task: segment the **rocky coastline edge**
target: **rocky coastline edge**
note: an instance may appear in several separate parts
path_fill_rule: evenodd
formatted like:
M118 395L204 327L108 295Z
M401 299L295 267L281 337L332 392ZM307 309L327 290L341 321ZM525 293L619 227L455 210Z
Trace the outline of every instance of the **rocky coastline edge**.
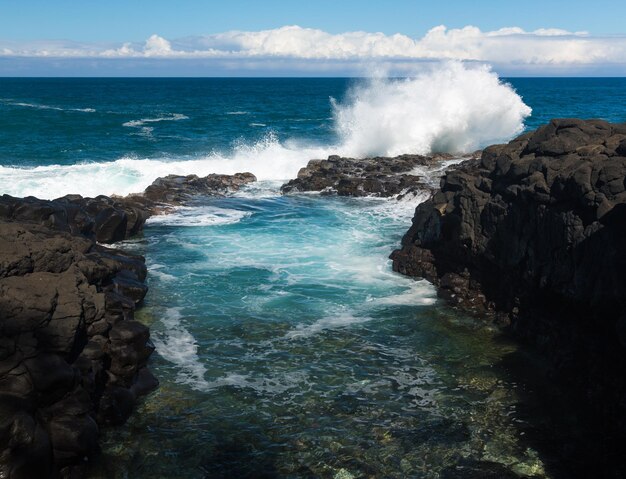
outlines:
M31 197L17 198L6 195L0 196L0 477L10 479L53 478L83 478L99 449L99 434L102 427L123 424L130 416L138 399L158 386L158 381L146 366L153 349L148 328L134 319L134 312L147 294L145 261L143 257L103 246L139 235L148 217L201 197L227 194L257 179L250 173L241 173L236 175L170 176L158 179L142 193L121 198L101 196L92 198L70 195L51 201Z

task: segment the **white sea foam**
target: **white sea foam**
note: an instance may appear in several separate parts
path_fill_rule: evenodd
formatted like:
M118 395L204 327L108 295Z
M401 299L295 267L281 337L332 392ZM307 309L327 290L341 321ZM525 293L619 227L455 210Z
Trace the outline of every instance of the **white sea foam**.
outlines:
M523 121L532 111L510 86L501 82L496 74L484 67L470 69L459 63L447 63L429 72L405 80L372 79L367 83L352 89L345 104L334 103L335 120L338 131L342 138L342 150L358 157L381 154L391 156L406 153L426 154L430 152L469 152L487 144L507 140L523 130Z
M175 281L177 278L174 276L164 272L163 269L168 268L162 264L152 264L148 266L148 270L152 276L156 276L159 280L168 282Z
M169 115L160 117L152 118L147 118L136 120L134 120L123 123L123 126L128 127L141 127L148 123L153 123L167 121L177 121L189 119L189 117L182 114L175 113Z
M77 193L85 196L108 195L114 194L123 195L142 191L157 178L171 174L205 176L212 173L233 174L239 172L251 171L261 180L281 180L295 177L299 169L311 158L322 158L331 153L327 148L318 148L291 142L280 143L274 134L270 133L258 142L253 144L240 144L229 154L213 153L201 158L189 160L165 160L124 158L111 162L87 163L72 165L51 165L32 168L19 168L0 166L0 192L16 196L35 196L47 199L52 199L70 193Z
M210 206L202 206L200 207L179 207L175 209L170 213L161 215L157 215L150 217L147 221L148 224L153 224L173 226L213 226L237 223L252 213L238 210L221 208Z
M413 281L405 291L387 296L374 298L369 298L367 302L367 306L418 306L431 305L436 302L436 292L433 285L423 280L421 281Z
M307 338L327 330L345 328L354 325L370 321L372 318L365 316L356 316L346 312L340 312L340 313L323 318L320 319L311 324L306 325L304 324L299 325L284 336L285 339L292 339Z
M7 105L14 106L44 110L66 111L85 112L91 113L97 111L92 108L65 108L43 104L32 103L22 102L18 102L8 99L0 99L0 103L1 102Z
M31 168L0 167L0 192L18 196L34 195L43 198L53 198L72 193L94 196L100 194L125 194L142 191L158 177L173 174L206 176L211 173L229 174L247 171L254 173L259 180L283 180L293 178L310 159L326 157L331 154L359 157L369 155L393 155L403 153L427 153L431 151L466 152L492 142L503 141L522 131L524 118L531 112L511 87L500 82L496 74L485 68L470 69L460 64L445 64L432 71L407 80L372 79L355 88L342 104L334 102L334 126L342 141L333 145L312 145L291 139L280 141L272 131L255 143L241 142L228 152L213 152L202 157L184 160L127 158L105 163L91 163L72 165L54 165ZM185 120L186 115L172 114L159 117L128 121L123 125L140 129L139 134L149 135L148 125L155 122ZM248 114L243 111L232 111L227 114Z
M166 360L176 365L179 369L177 377L177 382L188 385L195 389L202 390L207 388L208 384L205 378L206 368L199 359L197 341L189 331L182 324L182 315L179 308L168 308L161 320L165 328L164 332L153 328L152 338L155 344L157 352Z
M246 111L230 111L225 113L227 114L225 115L247 115L250 113Z

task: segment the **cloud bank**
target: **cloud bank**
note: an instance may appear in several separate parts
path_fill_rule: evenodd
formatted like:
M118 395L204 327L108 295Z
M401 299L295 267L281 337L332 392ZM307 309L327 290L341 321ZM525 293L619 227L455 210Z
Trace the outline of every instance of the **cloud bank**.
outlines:
M296 65L309 61L340 66L347 63L386 62L402 65L443 60L489 63L515 69L540 70L561 69L565 67L592 68L599 65L610 66L619 71L626 72L626 36L598 37L582 32L571 32L559 29L542 29L529 32L515 26L486 32L472 26L452 30L442 26L433 27L422 38L413 38L402 34L386 35L382 33L352 32L333 34L321 30L294 26L287 26L276 29L252 32L235 31L169 40L155 34L144 42L109 45L63 41L42 41L26 43L0 41L0 59L51 59L140 60L217 60L243 66L265 61Z

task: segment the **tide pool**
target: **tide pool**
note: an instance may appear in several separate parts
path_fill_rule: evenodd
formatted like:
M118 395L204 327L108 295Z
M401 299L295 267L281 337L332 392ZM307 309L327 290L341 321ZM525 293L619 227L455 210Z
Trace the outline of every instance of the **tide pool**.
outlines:
M544 475L543 463L523 439L524 422L516 418L517 386L498 365L515 347L497 337L497 332L438 303L433 286L392 273L388 256L405 230L416 203L382 199L352 199L311 195L279 196L276 183L260 183L231 198L210 200L149 222L143 239L126 243L123 247L146 255L150 290L138 317L149 325L157 349L151 367L162 383L124 427L106 432L101 477L422 477L456 474L457 465L496 462L507 470Z

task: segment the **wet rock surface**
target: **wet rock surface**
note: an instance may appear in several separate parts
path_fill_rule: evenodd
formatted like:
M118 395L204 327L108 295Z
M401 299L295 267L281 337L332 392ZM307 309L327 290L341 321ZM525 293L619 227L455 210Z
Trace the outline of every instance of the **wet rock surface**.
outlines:
M145 258L99 245L126 239L140 232L147 218L165 207L181 204L200 195L222 195L256 179L251 174L211 175L207 178L170 176L158 180L141 195L130 195L125 198L67 196L52 201L29 198L0 197L0 478L83 477L92 457L98 452L101 426L123 424L131 414L138 398L156 388L159 383L146 366L154 347L147 327L134 320L134 311L147 293Z
M69 195L53 200L42 200L34 197L16 198L6 195L0 196L0 219L19 222L34 222L53 229L91 238L100 243L109 244L129 238L141 232L146 220L152 215L161 213L174 206L182 205L200 196L222 196L238 190L242 186L257 180L251 173L239 173L234 175L212 175L202 178L195 175L185 176L170 175L156 180L142 194L132 194L125 197L115 197L99 196L95 198L85 198L79 195Z
M0 410L0 473L8 478L57 477L77 477L98 448L99 427L104 424L120 424L129 417L137 397L156 387L157 381L145 366L153 349L147 327L133 320L134 309L148 291L143 282L147 273L143 258L107 249L84 237L53 230L38 224L0 221ZM133 283L132 289L119 285L120 277L126 285Z
M579 429L584 432L583 445L567 452L579 473L607 474L624 473L623 457L626 432L626 380L624 375L626 344L626 180L626 124L610 124L605 121L560 119L503 145L486 148L481 159L468 162L446 174L433 197L417 207L412 225L402 241L402 248L392 254L394 270L407 275L426 278L438 287L439 295L460 308L492 317L544 351L553 363L552 375L570 392L570 401L579 405ZM595 469L587 469L591 457Z
M0 218L11 221L19 222L38 223L51 229L89 237L101 243L113 243L127 238L139 233L150 214L146 206L136 201L130 201L102 196L94 198L84 198L79 195L70 195L54 200L42 200L34 197L18 198L3 194L0 198Z
M432 157L417 155L403 155L396 157L380 157L361 159L344 158L337 156L331 156L325 160L311 160L307 165L299 171L297 178L283 185L281 189L283 193L288 193L314 191L343 196L372 196L389 197L396 196L400 198L407 195L416 195L431 188L427 181L419 174L419 169L438 164L442 161L454 159L453 155L436 155Z
M180 205L200 195L205 196L216 196L239 190L241 186L256 181L256 177L250 173L239 173L232 175L228 175L212 174L202 178L195 175L184 176L170 175L157 179L144 191L143 196L154 203L163 203L169 205Z

